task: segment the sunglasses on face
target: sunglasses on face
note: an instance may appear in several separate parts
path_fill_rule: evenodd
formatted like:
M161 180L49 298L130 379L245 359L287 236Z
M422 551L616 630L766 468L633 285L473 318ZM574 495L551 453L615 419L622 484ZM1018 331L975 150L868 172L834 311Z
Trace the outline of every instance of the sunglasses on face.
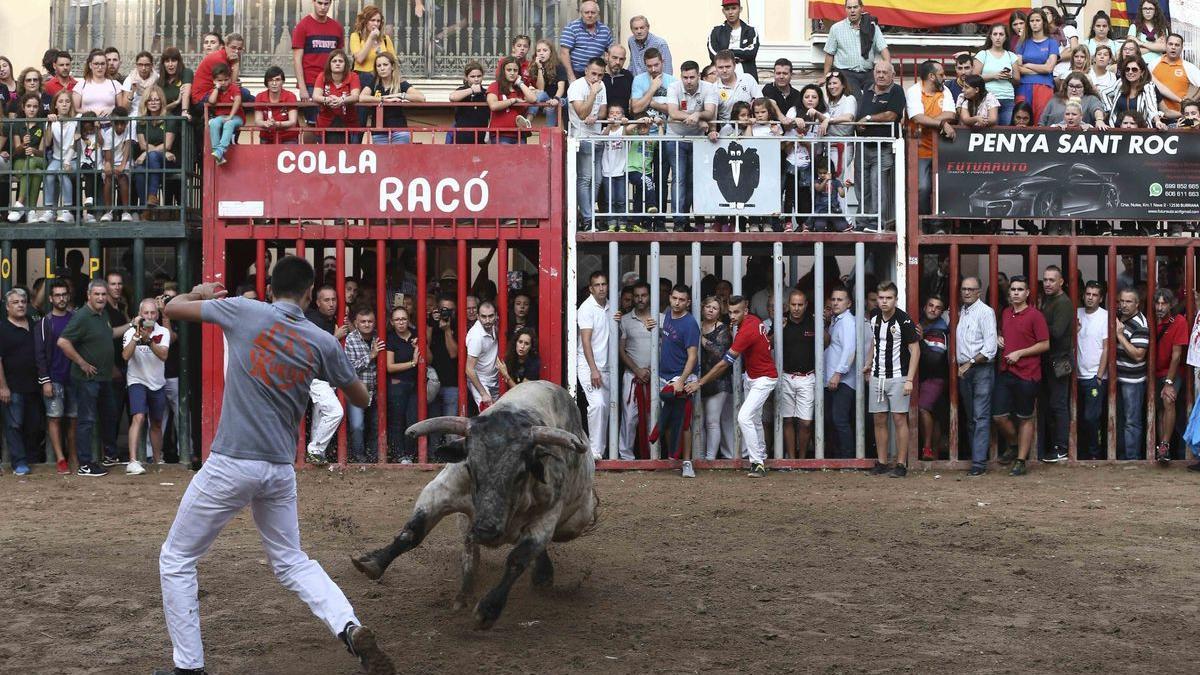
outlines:
M1137 73L1141 71L1142 70L1138 67L1127 67L1124 72L1129 73Z

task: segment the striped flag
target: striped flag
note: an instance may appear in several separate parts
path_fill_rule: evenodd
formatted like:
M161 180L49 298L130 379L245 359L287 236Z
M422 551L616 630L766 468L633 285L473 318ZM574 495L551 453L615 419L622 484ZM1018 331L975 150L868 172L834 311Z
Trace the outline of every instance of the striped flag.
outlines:
M1128 6L1130 3L1125 0L1111 0L1110 16L1111 18L1111 27L1125 29L1129 27L1129 21ZM1139 0L1133 0L1135 4ZM1117 34L1121 34L1118 30Z
M883 26L896 26L912 28L937 28L965 23L1007 23L1009 14L1015 10L1029 11L1031 0L974 0L967 2L960 0L864 0L865 10L877 19ZM809 0L809 18L837 21L845 18L844 0ZM1114 7L1121 0L1114 0Z

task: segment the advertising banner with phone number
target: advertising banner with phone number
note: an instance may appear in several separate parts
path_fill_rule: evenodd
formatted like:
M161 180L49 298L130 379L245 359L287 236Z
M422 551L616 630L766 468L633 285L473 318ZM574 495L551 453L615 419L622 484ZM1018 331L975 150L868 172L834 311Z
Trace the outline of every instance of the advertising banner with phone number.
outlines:
M948 217L997 218L1195 219L1200 212L1200 134L1188 132L1086 131L1080 132L1013 128L982 130L961 130L953 141L938 139L935 214Z

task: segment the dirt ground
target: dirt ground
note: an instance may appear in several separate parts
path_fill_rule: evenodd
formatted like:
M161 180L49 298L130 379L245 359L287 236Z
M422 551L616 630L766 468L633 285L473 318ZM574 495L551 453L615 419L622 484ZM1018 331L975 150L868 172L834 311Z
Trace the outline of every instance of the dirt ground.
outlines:
M968 482L962 473L913 472L905 481L852 472L775 472L760 482L734 472L704 472L693 482L671 473L611 473L598 476L603 521L593 535L551 548L557 574L554 590L536 593L523 578L491 632L474 631L468 613L449 609L458 578L458 526L445 521L421 547L398 559L381 582L370 582L352 569L347 556L391 540L431 472L306 470L300 477L301 531L305 549L328 570L406 672L504 673L629 672L1195 672L1192 634L1200 613L1199 490L1194 472L1136 467L1040 467L1021 480L994 473ZM173 467L147 476L94 479L45 475L0 478L0 673L145 673L170 662L170 645L162 621L156 555L190 475ZM200 567L203 623L210 673L355 673L356 665L298 600L274 581L247 514L232 522ZM502 552L484 551L482 586L498 580Z

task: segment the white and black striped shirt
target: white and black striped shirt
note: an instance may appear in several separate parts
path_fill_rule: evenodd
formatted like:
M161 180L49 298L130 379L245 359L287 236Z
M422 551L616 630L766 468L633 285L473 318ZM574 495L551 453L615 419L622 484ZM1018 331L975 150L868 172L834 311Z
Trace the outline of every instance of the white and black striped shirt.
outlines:
M907 376L910 357L908 345L918 342L920 338L910 318L904 311L896 309L891 318L887 320L883 319L881 312L877 310L871 315L869 327L873 345L871 367L871 377L891 378Z

